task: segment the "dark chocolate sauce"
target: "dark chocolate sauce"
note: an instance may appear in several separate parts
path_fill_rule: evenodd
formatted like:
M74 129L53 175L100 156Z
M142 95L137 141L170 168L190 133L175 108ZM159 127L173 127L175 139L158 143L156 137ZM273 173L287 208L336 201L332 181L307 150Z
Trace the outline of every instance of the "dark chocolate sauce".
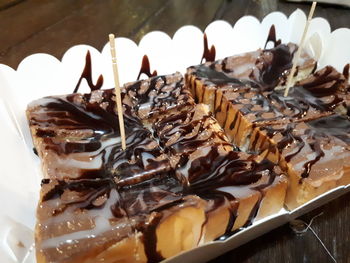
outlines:
M215 187L215 188L227 186L242 185L248 185L257 182L261 177L261 171L270 168L271 163L267 162L266 163L257 165L256 163L245 160L241 160L237 152L231 151L225 154L219 154L217 145L212 146L207 154L192 161L191 165L188 171L188 176L191 187L196 192L206 191ZM248 170L248 163L252 166Z
M156 214L153 219L149 224L144 230L143 233L143 237L142 237L146 255L149 263L154 263L162 261L164 258L157 250L157 242L156 229L160 222L162 217L161 214Z
M276 40L276 34L275 25L271 25L267 39L265 43L264 48L266 49L268 44L270 41L273 42L274 46L275 47L281 44L281 40Z
M229 218L224 235L224 236L228 236L231 235L233 227L237 217L237 213L239 205L239 203L235 198L235 197L228 193L216 189L212 189L205 192L201 192L197 193L199 196L208 202L208 205L206 210L206 214L209 215L210 213L215 211L221 207L227 208L229 211Z
M264 88L264 90L270 90L275 88L279 80L283 75L286 71L292 67L293 54L288 46L283 44L281 44L271 49L264 50L262 54L257 61L256 65L262 64L262 68L259 70L261 71L260 75L256 81L261 84Z
M254 206L249 215L248 218L247 222L243 225L243 228L245 228L251 225L252 225L253 222L256 217L260 207L261 203L261 200L262 202L264 196L262 195L260 195L258 200L254 205ZM262 191L261 192L262 194Z
M38 152L36 148L34 146L32 149L34 154L38 156Z
M343 76L332 67L327 65L326 67L316 72L309 77L299 82L298 85L309 91L314 96L319 98L333 95L336 96L345 91L347 85L345 80Z
M157 76L157 72L155 69L152 74L150 71L150 63L147 55L144 55L142 59L142 62L140 70L138 75L137 80L139 80L142 74L146 74L149 78L152 77Z
M259 90L271 90L275 88L280 79L292 65L293 54L295 50L291 51L290 47L284 44L280 44L271 49L263 50L258 58L256 59L255 64L256 69L251 71L248 79L240 79L230 76L230 73L234 73L235 69L228 69L226 65L227 63L227 59L222 60L209 64L203 64L193 67L195 76L209 83L212 83L218 86L230 85L241 86L250 86ZM222 71L215 67L220 64L222 65Z
M294 128L294 124L287 124L286 127L279 128L279 129L275 127L263 127L266 132L267 137L271 138L278 133L282 134L282 138L278 143L277 147L280 152L289 147L294 143L296 146L295 145L296 150L285 156L285 160L289 163L292 159L294 157L302 150L305 145L305 143L301 137L294 134L293 133Z
M91 55L89 50L86 55L85 64L83 71L75 88L73 92L73 93L77 93L81 83L82 79L85 79L87 82L91 90L91 91L98 90L102 87L103 83L103 77L101 74L99 77L96 83L97 84L93 84L92 75L92 70Z
M308 177L312 168L325 154L321 147L323 141L329 143L333 140L339 139L347 146L350 142L350 121L346 116L336 115L331 115L306 122L308 128L305 129L304 134L300 135L296 132L297 123L291 123L283 125L279 128L275 127L264 127L267 137L271 138L278 133L281 134L281 138L275 147L282 153L287 148L293 146L292 150L288 155L284 156L285 161L289 162L302 151L307 144L315 154L315 156L312 160L305 162L303 166L304 170L301 175L302 179ZM254 144L252 148L256 147Z
M42 181L42 185L50 184L50 189L42 196L42 201L47 201L62 195L64 191L69 190L74 196L70 195L70 199L62 202L66 206L75 204L77 208L86 209L90 209L94 206L93 202L99 197L106 194L108 195L113 186L113 181L108 178L103 178L101 179L85 179L70 181L60 181L62 180L54 181L48 180Z
M207 62L211 62L215 61L216 53L215 47L213 44L209 50L207 36L205 32L203 36L204 47L203 54L200 63L203 63L204 59L206 63Z
M341 100L337 96L333 101L329 103L325 103L316 97L304 88L300 87L293 87L289 92L287 97L284 97L283 92L277 91L271 93L266 96L270 101L274 101L276 106L283 112L288 110L293 112L289 114L288 113L288 117L298 118L299 119L304 117L308 114L310 110L316 110L322 113L328 111L332 111L335 107Z
M196 71L195 72L196 76L200 78L207 79L212 83L216 84L217 86L232 85L236 87L245 87L247 86L258 87L258 84L253 81L248 80L244 80L232 77L231 77L223 72L215 70L214 65L215 67L215 63L210 66L204 64L195 67Z
M169 81L167 76L157 76L143 81L139 81L126 87L126 93L132 100L132 110L142 119L151 117L160 113L161 112L175 108L181 105L192 104L193 100L189 91L184 86L183 77L178 73L172 74ZM142 82L144 84L141 89ZM171 85L171 90L169 87Z
M212 123L213 119L211 114L204 116L199 119L194 121L190 121L193 117L195 113L195 110L189 111L184 111L168 116L157 122L153 126L161 145L167 144L166 151L170 151L173 153L186 153L187 155L194 151L199 147L205 145L208 141L212 140L217 139L224 141L224 135L222 134L212 132L208 132ZM175 136L179 138L170 145L169 142ZM192 132L193 136L189 136Z
M343 70L343 74L346 80L349 81L350 66L350 63L345 65Z
M350 121L348 117L339 115L333 115L329 116L310 121L307 123L321 134L330 135L336 137L344 142L348 144L350 144Z
M302 174L301 175L302 178L306 178L309 176L312 166L318 162L321 158L325 156L325 154L322 150L319 141L315 141L310 143L309 144L310 148L316 153L316 157L314 159L307 162L303 165L304 170Z

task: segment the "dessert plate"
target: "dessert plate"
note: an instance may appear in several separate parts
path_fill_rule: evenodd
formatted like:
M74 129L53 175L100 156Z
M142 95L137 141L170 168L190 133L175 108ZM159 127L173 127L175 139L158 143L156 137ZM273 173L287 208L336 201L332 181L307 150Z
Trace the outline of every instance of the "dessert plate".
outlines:
M2 124L0 131L0 139L3 146L0 150L1 168L0 198L4 200L0 214L0 254L4 263L24 262L35 263L33 249L33 231L35 223L35 211L38 198L41 174L39 160L32 150L32 144L26 120L25 111L27 105L30 101L45 96L72 93L84 67L86 51L90 51L92 59L92 75L95 82L101 73L104 78L103 88L113 88L113 80L109 46L108 42L101 52L90 46L84 45L74 46L66 52L61 60L47 54L36 54L26 57L15 70L5 65L0 64L0 120ZM139 71L143 55L147 54L151 63L151 71L157 70L158 74L169 74L179 70L182 74L191 65L199 64L203 51L203 32L195 26L189 25L180 28L172 38L163 32L156 31L146 34L138 45L128 38L117 38L116 42L121 84L135 80ZM270 13L261 21L251 16L242 17L233 26L224 21L214 21L205 29L208 39L209 46L215 45L218 59L231 55L263 48L271 25L275 25L277 37L284 43L292 42L299 43L306 20L306 16L301 10L297 10L288 17L279 12ZM207 261L297 217L349 191L349 186L343 186L324 194L293 211L282 210L277 214L256 222L226 240L212 242L167 260L165 262L202 262ZM334 66L338 71L342 71L345 64L350 62L350 51L347 46L350 41L350 29L342 28L332 32L329 24L324 18L314 18L310 25L305 47L310 54L317 59L319 68L328 65ZM80 92L89 92L88 85L83 81Z

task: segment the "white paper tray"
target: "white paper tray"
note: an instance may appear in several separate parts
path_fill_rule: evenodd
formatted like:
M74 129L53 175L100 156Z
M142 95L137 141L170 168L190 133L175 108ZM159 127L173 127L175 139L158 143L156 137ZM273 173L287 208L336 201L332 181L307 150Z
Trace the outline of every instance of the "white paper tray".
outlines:
M104 88L113 88L113 82L109 48L107 43L101 52L90 46L82 45L72 47L64 55L61 61L49 54L36 54L26 57L15 70L5 65L0 64L0 146L1 171L0 176L0 198L2 205L0 212L0 258L2 263L35 262L32 246L33 242L33 230L35 223L35 210L38 199L41 175L39 161L32 151L32 144L25 116L25 110L28 103L33 100L45 96L72 93L84 66L86 51L90 50L92 57L94 81L102 73L104 77ZM136 80L143 54L147 54L151 63L151 70L156 69L160 75L179 71L184 73L187 67L199 63L203 50L203 32L195 26L188 25L179 29L172 38L163 32L155 31L144 36L138 45L129 39L121 38L116 39L121 83ZM297 10L288 17L279 12L270 13L261 22L252 16L241 17L233 26L224 21L213 21L205 30L208 37L209 46L215 44L218 59L231 55L263 48L271 25L276 25L277 38L281 38L283 43L292 42L299 43L306 20L306 16L301 10ZM284 210L275 215L257 222L224 241L213 242L174 257L166 262L205 262L287 222L349 191L349 187L339 187L291 212ZM342 28L331 32L329 23L324 18L314 18L311 23L306 42L306 49L318 59L320 67L331 65L341 71L346 63L350 63L350 50L347 45L350 41L350 29ZM87 84L83 81L81 91L89 91Z

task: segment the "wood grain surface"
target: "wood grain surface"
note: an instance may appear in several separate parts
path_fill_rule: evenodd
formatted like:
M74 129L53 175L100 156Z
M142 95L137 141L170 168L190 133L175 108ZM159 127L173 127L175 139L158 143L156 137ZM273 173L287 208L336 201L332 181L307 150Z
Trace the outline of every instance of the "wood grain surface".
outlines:
M60 58L69 47L78 44L89 44L100 50L106 42L109 33L130 38L137 42L149 31L161 30L171 35L180 27L186 24L194 24L203 30L212 20L223 19L233 24L243 15L254 15L260 20L267 14L274 11L281 11L288 15L298 8L308 12L310 4L298 4L275 0L133 0L0 0L0 62L16 68L21 60L32 53L45 52ZM211 261L210 263L231 262L334 262L316 237L310 230L302 234L296 234L288 224L272 231L250 242ZM308 222L315 216L321 214L313 221L312 228L338 262L350 262L350 193L302 217L301 220ZM314 15L326 18L330 22L332 30L341 27L350 27L350 9L329 5L319 5Z

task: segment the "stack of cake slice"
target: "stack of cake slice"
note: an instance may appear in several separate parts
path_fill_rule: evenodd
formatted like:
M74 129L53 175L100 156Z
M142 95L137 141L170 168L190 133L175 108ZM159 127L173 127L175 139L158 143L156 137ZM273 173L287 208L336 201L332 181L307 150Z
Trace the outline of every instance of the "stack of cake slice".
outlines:
M280 88L284 83L291 61L292 46L279 45L272 49L260 51L260 57L254 52L232 57L217 61L191 67L187 70L186 81L196 101L208 104L211 110L231 141L244 151L259 153L266 153L266 157L271 161L279 164L282 169L288 173L290 181L286 204L291 210L320 194L338 185L347 183L349 179L348 167L342 158L347 158L350 154L344 143L344 156L340 159L329 152L311 161L312 157L305 158L304 153L301 149L293 149L293 143L299 142L303 145L313 137L309 133L302 139L298 139L293 135L294 129L298 129L295 123L303 123L307 125L311 121L347 113L347 107L349 102L347 92L349 88L348 81L343 75L330 66L312 74L316 63L304 53L304 58L299 66L298 73L294 78L295 85L290 91L287 97L284 97L284 90ZM310 165L330 159L339 161L339 172L329 169L324 172L323 180L304 179L310 174L317 173L317 165ZM299 158L309 159L306 163L304 168L293 166L293 162ZM347 132L347 124L348 118L344 117L344 127L336 130L342 134ZM294 155L285 156L282 151L295 151ZM333 138L333 134L325 129L324 134ZM240 61L240 63L228 63L228 61ZM316 151L313 146L310 151ZM278 141L273 137L278 136Z
M222 129L204 104L195 104L189 92L184 85L182 76L178 73L171 75L153 78L125 85L125 96L132 98L132 102L125 100L132 112L136 112L158 141L160 146L169 157L171 166L175 169L177 176L184 186L183 195L196 195L204 201L205 207L206 222L203 227L200 243L209 241L236 230L252 222L256 217L261 218L279 211L283 205L287 183L286 179L277 166L268 161L262 161L259 156L251 155L236 151L234 146L229 142ZM154 100L152 95L145 100L144 94L151 94L153 93L161 94L159 99ZM220 226L216 222L221 222Z
M41 200L37 210L36 245L38 262L94 262L102 260L106 262L142 262L143 248L134 227L131 223L129 214L131 207L124 198L125 193L129 191L128 186L162 180L168 182L169 192L168 203L181 198L181 185L176 178L167 158L150 133L138 120L125 114L125 119L127 150L122 152L117 118L114 110L115 106L112 90L96 91L86 95L74 94L66 96L45 98L34 102L28 107L28 117L36 149L43 162L44 179L42 185ZM135 251L139 251L136 258Z
M43 163L44 179L37 213L36 244L38 262L156 262L230 233L260 218L279 211L283 205L287 183L286 179L278 167L258 156L237 152L205 105L195 104L180 74L175 74L127 84L123 96L127 149L122 152L113 90L97 90L85 95L77 94L44 98L30 104L27 113L35 147Z
M313 73L317 63L304 53L293 81L294 85L286 98L283 90L297 46L288 44L235 56L189 68L185 78L179 73L155 77L126 84L122 91L124 122L126 133L126 151L122 150L113 90L94 90L90 93L47 97L33 102L28 106L27 114L35 148L42 162L44 176L37 213L36 246L38 262L157 262L216 239L225 237L257 220L278 212L285 204L292 209L337 186L350 183L350 135L348 73L341 74L330 66Z

